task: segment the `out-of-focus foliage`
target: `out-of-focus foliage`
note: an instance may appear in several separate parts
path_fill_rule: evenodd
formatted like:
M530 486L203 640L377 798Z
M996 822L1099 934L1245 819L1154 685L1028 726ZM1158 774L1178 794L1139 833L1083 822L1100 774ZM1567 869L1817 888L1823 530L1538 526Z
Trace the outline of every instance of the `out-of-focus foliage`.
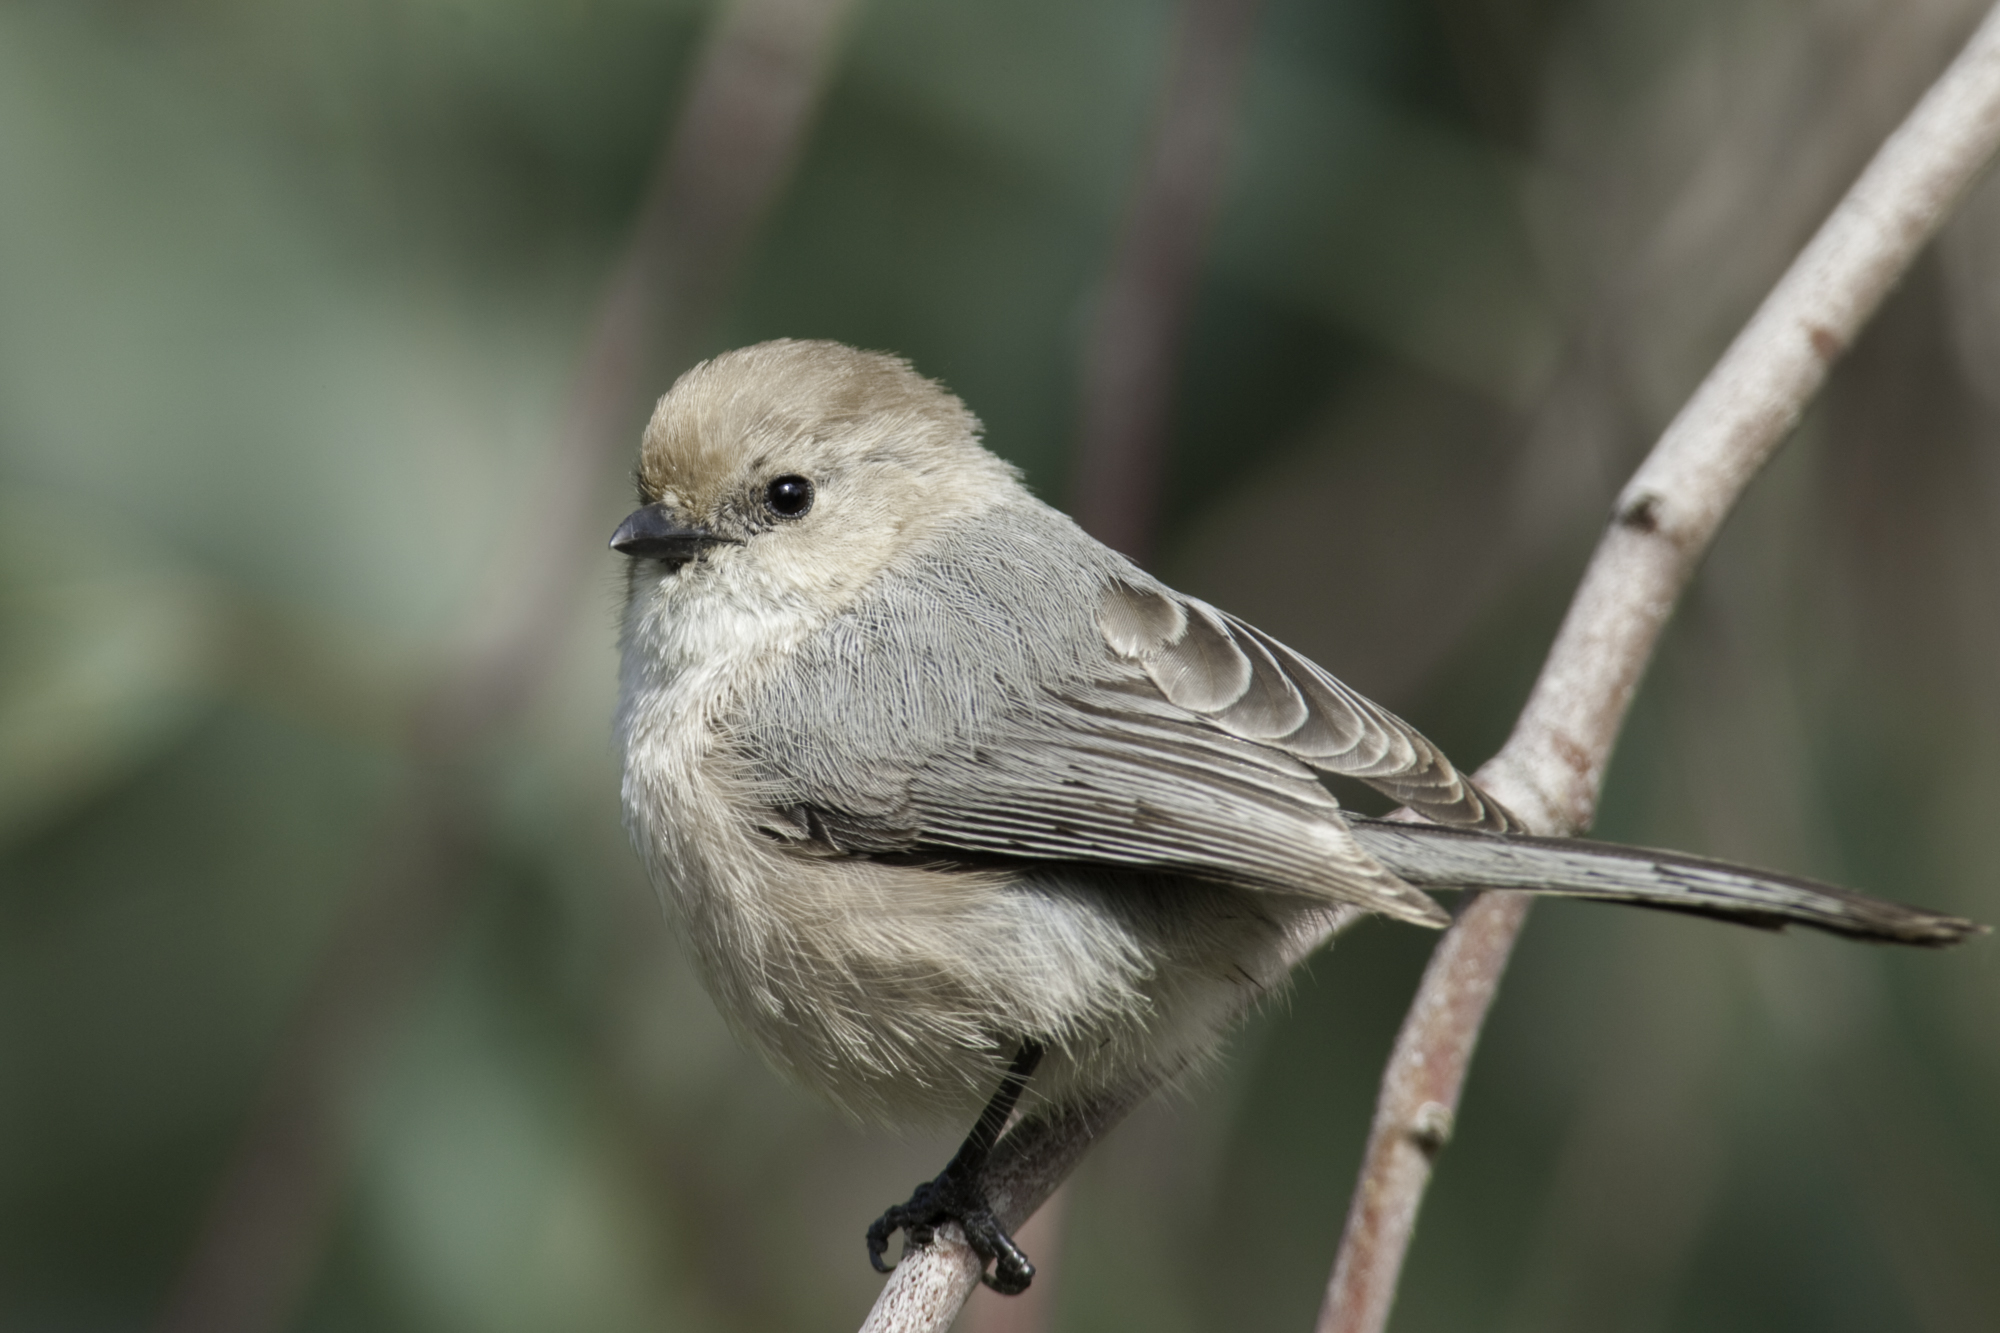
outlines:
M494 581L538 494L590 317L712 13L692 0L0 1L0 1330L142 1329L157 1317L318 969L412 800L407 716L509 590ZM1177 398L1162 573L1286 637L1474 762L1503 738L1615 486L1975 16L1971 0L1267 0ZM608 733L616 566L607 553L559 634L559 665L531 711L462 775L477 811L475 872L393 1031L337 1092L346 1180L291 1326L316 1330L792 1329L856 1323L875 1286L859 1245L865 1221L941 1161L950 1133L903 1141L841 1122L742 1055L682 966L621 834ZM1503 996L1429 1206L1397 1316L1397 1328L1973 1330L2000 1306L2000 976L1992 943L1924 957L1580 905L1541 909ZM1602 833L1786 867L1994 921L2000 910L2000 186L1987 185L1886 311L1727 531L1653 670L1609 783ZM791 333L897 349L962 392L1045 495L1065 498L1082 340L1148 134L1175 15L1163 0L880 0L857 11L805 153L708 347ZM1243 1034L1223 1071L1121 1128L1075 1184L1056 1289L1058 1329L1303 1329L1330 1262L1381 1059L1429 940L1373 925L1358 930Z

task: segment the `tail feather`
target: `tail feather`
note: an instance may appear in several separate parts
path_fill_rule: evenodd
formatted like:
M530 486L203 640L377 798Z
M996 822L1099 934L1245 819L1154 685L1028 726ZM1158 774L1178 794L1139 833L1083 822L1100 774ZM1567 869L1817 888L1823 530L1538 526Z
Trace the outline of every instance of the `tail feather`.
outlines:
M1988 928L1971 921L1877 899L1799 877L1751 869L1687 855L1584 840L1493 834L1436 825L1350 818L1351 829L1364 848L1406 882L1421 888L1493 888L1636 904L1714 917L1773 930L1795 923L1854 938L1935 947L1947 946Z

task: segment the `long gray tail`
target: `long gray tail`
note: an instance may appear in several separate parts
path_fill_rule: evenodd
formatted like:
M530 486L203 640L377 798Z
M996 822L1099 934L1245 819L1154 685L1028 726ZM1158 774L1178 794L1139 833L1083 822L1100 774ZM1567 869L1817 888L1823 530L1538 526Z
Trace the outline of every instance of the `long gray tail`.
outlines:
M1937 947L1946 946L1987 928L1971 921L1876 899L1798 877L1750 869L1682 854L1583 840L1492 834L1428 824L1350 818L1351 829L1366 850L1407 882L1421 888L1494 888L1637 904L1713 917L1769 929L1799 924L1854 938Z

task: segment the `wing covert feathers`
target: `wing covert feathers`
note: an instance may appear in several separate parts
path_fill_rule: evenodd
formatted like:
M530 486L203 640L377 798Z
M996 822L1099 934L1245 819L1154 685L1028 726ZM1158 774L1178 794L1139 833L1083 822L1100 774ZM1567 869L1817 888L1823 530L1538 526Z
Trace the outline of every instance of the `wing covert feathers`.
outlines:
M1350 818L1351 831L1362 846L1406 882L1422 887L1498 888L1591 899L1630 902L1776 929L1793 923L1859 939L1941 947L1987 929L1973 922L1858 894L1804 878L1753 870L1683 854L1586 841L1517 835L1494 837L1437 826Z
M1198 600L1118 581L1106 588L1097 610L1097 624L1113 654L1141 667L1167 702L1195 714L1224 732L1278 749L1315 770L1359 778L1439 824L1498 832L1519 827L1516 821L1413 728L1269 636Z
M1267 645L1202 603L1140 591L1157 585L1054 511L1027 501L942 532L746 685L717 722L718 760L752 809L755 835L800 855L978 866L1062 863L1184 876L1311 900L1342 903L1429 926L1449 921L1439 904L1386 871L1348 836L1339 805L1312 768L1266 736L1301 734L1313 721L1308 697ZM1392 746L1369 744L1370 724L1348 727L1376 763Z

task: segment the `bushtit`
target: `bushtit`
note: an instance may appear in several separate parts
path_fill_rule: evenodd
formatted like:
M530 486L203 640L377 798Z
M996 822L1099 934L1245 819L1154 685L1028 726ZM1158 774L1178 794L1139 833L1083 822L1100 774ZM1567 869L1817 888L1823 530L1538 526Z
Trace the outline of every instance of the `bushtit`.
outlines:
M617 733L624 755L623 803L632 835L718 1006L737 1032L782 1071L852 1111L894 1122L986 1108L954 1163L869 1230L876 1267L895 1228L919 1243L945 1218L960 1221L999 1290L1024 1289L1033 1271L979 1196L978 1169L1026 1083L1053 1105L1171 1076L1210 1053L1251 1000L1279 985L1298 942L1367 912L1435 928L1449 919L1426 888L1481 886L1634 901L1772 926L1790 921L1869 938L1944 945L1972 925L1802 881L1665 853L1519 835L1516 821L1410 726L1261 631L1165 586L1027 492L1014 469L981 447L979 424L957 398L898 359L826 342L775 341L717 356L685 373L659 404L643 437L637 508L610 542L630 558ZM1345 814L1320 776L1359 778L1430 822L1390 823Z

